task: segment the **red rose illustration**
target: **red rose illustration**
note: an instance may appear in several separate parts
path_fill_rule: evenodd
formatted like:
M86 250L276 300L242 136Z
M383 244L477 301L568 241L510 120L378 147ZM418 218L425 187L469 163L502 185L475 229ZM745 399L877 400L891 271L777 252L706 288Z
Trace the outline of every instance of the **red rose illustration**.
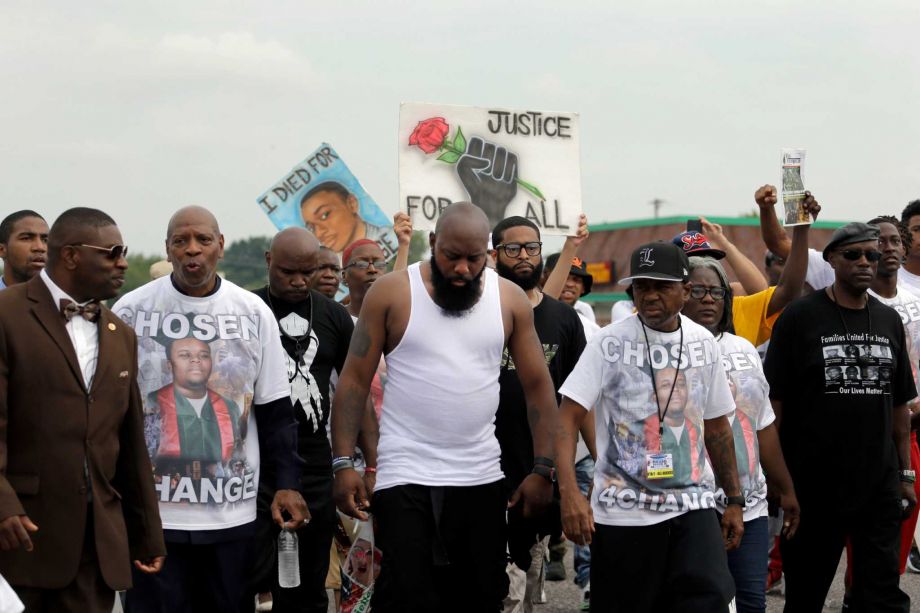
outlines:
M427 155L438 150L444 142L449 130L449 126L443 117L435 117L419 122L409 139L409 145L415 145L422 149Z

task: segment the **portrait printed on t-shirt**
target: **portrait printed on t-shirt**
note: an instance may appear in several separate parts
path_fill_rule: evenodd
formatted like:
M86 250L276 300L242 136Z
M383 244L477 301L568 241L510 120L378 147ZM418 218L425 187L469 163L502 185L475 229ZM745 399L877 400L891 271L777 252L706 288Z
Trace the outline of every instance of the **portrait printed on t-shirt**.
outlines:
M824 376L827 393L861 393L875 394L890 393L889 384L893 362L889 340L883 336L858 333L859 334L837 335L822 338L822 351L824 359Z

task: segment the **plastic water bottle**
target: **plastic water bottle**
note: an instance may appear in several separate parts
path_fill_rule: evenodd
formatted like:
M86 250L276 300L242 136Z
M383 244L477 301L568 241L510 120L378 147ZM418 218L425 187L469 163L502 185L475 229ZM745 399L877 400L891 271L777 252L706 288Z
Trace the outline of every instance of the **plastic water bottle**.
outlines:
M280 588L294 588L300 586L299 551L298 538L295 532L285 529L279 533L277 548L278 552L278 577Z

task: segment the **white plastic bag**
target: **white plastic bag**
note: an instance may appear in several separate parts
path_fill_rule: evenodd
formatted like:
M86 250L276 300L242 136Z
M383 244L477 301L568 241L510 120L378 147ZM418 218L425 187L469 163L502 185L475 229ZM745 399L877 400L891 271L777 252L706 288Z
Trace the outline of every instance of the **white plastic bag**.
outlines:
M375 546L372 518L367 521L358 522L357 534L349 551L342 568L342 590L341 613L367 613L371 611L371 600L374 589L374 584L379 574L382 554Z

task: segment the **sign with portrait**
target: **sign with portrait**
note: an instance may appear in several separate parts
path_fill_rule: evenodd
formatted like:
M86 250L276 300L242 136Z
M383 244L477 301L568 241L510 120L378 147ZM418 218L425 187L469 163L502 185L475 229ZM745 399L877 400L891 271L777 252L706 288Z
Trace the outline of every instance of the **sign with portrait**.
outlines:
M582 208L581 195L578 114L494 108L402 103L400 111L398 144L401 211L409 213L415 229L433 229L442 210L452 202L469 201L484 209L492 226L506 217L518 215L528 218L540 227L542 234L567 235L575 233Z
M341 157L330 144L324 143L287 172L257 199L258 204L279 230L291 227L305 227L313 232L323 245L339 255L354 241L365 238L376 241L389 259L394 256L398 245L392 226L392 222L365 190Z

